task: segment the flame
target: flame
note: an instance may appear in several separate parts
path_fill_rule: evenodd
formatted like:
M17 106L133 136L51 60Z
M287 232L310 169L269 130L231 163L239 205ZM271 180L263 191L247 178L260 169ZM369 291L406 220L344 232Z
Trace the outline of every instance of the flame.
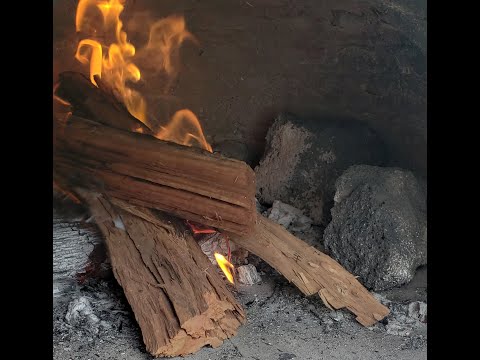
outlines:
M215 252L214 255L217 262L219 266L222 270L230 283L234 284L233 275L232 273L234 269L234 267L224 256L220 254Z
M147 115L147 103L144 97L140 92L129 87L129 84L139 83L141 79L145 81L139 68L134 61L139 59L135 46L128 41L127 33L123 29L123 23L120 19L120 15L124 9L125 0L80 0L77 7L75 23L77 32L82 33L94 28L92 38L83 39L78 44L75 58L81 63L89 66L90 81L97 86L95 75L100 78L114 90L119 99L123 101L128 111L136 118L148 126L150 120ZM155 72L164 71L169 78L176 75L174 60L182 43L187 39L195 40L192 34L187 31L184 18L180 16L170 16L154 23L150 30L148 42L142 51L143 57L149 61L150 65L155 67ZM175 113L166 126L161 126L156 136L160 139L177 143L188 146L196 145L212 153L212 148L206 140L200 123L196 116L190 110L184 109ZM94 27L95 14L101 15L103 21L102 28ZM114 37L112 43L107 46L106 41L109 34Z
M173 116L169 124L165 127L161 127L161 130L157 133L156 137L163 140L175 142L187 146L191 146L196 143L202 148L212 153L212 148L205 138L198 119L194 114L194 113L187 109L184 109L176 112ZM185 131L190 128L190 132Z

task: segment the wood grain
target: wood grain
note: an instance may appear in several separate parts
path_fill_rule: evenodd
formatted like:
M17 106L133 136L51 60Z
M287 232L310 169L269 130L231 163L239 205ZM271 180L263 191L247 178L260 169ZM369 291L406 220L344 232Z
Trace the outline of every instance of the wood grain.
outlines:
M186 231L181 222L165 214L134 206L117 199L114 205L102 195L80 190L76 190L89 205L96 222L105 238L115 277L123 289L140 327L147 350L154 356L177 356L190 354L195 352L205 345L218 346L225 340L235 335L238 327L245 321L245 314L242 308L234 298L212 264L203 253L193 237Z
M356 320L365 326L370 326L387 316L389 312L388 308L378 302L368 290L359 283L357 279L333 259L289 233L285 228L264 217L259 215L255 228L252 234L248 236L231 235L232 241L261 258L274 268L297 287L303 294L308 295L318 294L327 307L335 309L346 308L356 315Z
M255 199L255 178L253 170L244 162L228 158L199 149L183 146L160 140L150 136L122 130L72 115L65 126L56 132L54 167L56 175L61 177L60 182L75 186L82 186L104 192L109 195L127 200L137 205L165 211L180 217L220 229L240 234L248 234L253 228L256 216Z

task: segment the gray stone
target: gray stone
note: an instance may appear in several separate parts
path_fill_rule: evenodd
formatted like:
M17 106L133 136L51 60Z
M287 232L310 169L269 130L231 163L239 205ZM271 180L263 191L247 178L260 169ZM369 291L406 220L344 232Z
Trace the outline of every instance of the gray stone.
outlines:
M335 181L349 165L360 164L382 165L386 160L386 152L384 146L373 131L361 123L348 119L303 119L297 118L290 114L281 114L269 130L266 137L266 149L259 165L255 168L257 189L257 196L262 203L272 204L275 199L289 204L301 210L317 224L327 224L329 220L329 210L333 204L333 198L335 191Z
M376 290L384 290L407 283L412 279L418 267L427 263L427 233L426 184L414 176L411 172L396 168L388 168L360 165L351 167L336 181L335 205L332 210L332 220L324 231L324 245L333 257L352 273L367 287Z

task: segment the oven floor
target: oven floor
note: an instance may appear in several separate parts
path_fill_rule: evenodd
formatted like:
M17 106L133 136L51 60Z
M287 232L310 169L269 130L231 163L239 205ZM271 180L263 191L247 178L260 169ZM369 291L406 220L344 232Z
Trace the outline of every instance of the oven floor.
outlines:
M257 285L238 288L237 295L247 314L247 323L241 327L237 335L217 348L204 348L195 354L184 358L193 360L238 359L252 360L325 359L403 359L422 360L427 358L427 325L419 322L413 322L400 315L398 308L413 301L426 301L426 269L418 272L416 278L406 287L381 293L393 302L389 305L393 312L387 319L390 325L378 324L369 330L358 324L348 311L331 311L324 306L320 299L306 298L295 288L270 270L262 275L263 282ZM118 286L113 279L79 289L55 304L54 313L54 360L120 359L145 360L153 358L145 351L140 331L131 314ZM69 300L85 295L91 302L94 313L107 324L107 329L100 329L97 334L90 333L88 325L70 326L65 319Z

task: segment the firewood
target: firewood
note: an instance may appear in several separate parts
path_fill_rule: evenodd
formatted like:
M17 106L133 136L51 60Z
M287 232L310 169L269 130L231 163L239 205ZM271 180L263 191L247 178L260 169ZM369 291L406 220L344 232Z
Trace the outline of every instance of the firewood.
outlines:
M239 234L248 234L253 228L256 216L254 172L246 163L228 158L199 149L179 145L157 139L147 135L116 129L109 126L75 116L71 116L65 126L56 132L54 168L57 181L73 186L89 187L140 206L161 210L185 219Z
M327 307L337 309L345 307L356 315L356 320L365 326L370 326L387 316L389 312L388 308L381 304L359 283L357 279L334 260L291 234L283 227L260 215L252 235L245 236L231 235L231 239L238 245L243 247L264 260L290 281L306 296L318 294Z
M229 291L212 263L207 259L194 239L185 228L182 221L162 213L135 206L117 199L114 206L113 201L101 195L81 190L76 190L90 207L93 216L105 238L115 277L121 286L139 324L147 351L156 356L182 356L195 352L205 345L218 346L225 340L235 335L238 327L245 321L244 311Z
M144 124L129 113L124 104L118 101L111 90L97 77L96 81L99 87L94 86L87 77L82 74L77 72L68 71L59 74L59 80L56 86L55 95L59 98L71 104L73 113L96 121L109 126L119 129L127 129L133 131L141 130L143 134L151 134L151 130Z

